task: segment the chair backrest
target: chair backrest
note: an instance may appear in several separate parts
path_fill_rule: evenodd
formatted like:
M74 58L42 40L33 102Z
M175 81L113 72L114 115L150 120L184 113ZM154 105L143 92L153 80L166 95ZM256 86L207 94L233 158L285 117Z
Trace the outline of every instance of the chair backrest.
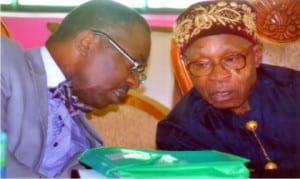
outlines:
M88 114L89 119L93 126L97 129L104 140L104 144L107 146L114 146L131 148L135 148L156 149L155 138L156 130L156 126L159 120L163 119L168 113L170 110L158 102L148 97L138 94L130 93L122 104L108 106L107 108L94 110L92 113Z
M151 115L157 119L163 119L170 110L166 107L157 101L149 97L136 93L130 92L126 98L124 103L140 109Z
M257 31L261 38L270 42L277 43L288 43L293 42L299 40L300 36L300 23L298 19L300 18L300 0L260 0L258 1L254 1L254 6L257 11L257 22L256 20Z
M12 35L10 31L4 21L0 18L1 24L1 34L6 36L10 38L12 38Z
M172 64L175 77L178 84L178 86L182 95L186 94L193 86L189 75L183 60L180 55L179 50L174 40L172 40L171 43L171 64Z
M263 62L274 65L281 66L294 69L300 71L300 61L297 59L300 59L300 21L295 19L300 19L300 0L260 0L253 3L257 11L257 19L256 24L259 37L262 41L264 45Z

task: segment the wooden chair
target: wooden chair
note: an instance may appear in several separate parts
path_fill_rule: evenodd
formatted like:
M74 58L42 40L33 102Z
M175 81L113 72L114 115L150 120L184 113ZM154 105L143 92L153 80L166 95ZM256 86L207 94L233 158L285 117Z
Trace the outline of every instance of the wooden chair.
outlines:
M10 31L3 20L0 18L1 24L1 35L4 35L10 38L12 38L12 35Z
M98 130L100 134L103 138L106 146L115 146L132 148L156 149L155 138L156 130L156 126L159 120L163 119L168 113L170 110L158 102L148 97L138 94L134 93L130 93L122 104L108 106L107 108L94 110L92 113L88 114L89 119L93 126Z
M171 42L171 64L172 64L175 77L176 80L179 88L182 95L186 94L193 86L192 82L189 75L183 60L180 55L179 50L175 41L173 39Z
M257 0L253 3L257 11L257 20L256 24L258 33L262 39L270 42L277 43L287 43L299 40L300 36L300 1L298 0Z
M300 61L298 60L300 57L300 1L298 0L258 0L253 3L257 11L257 20L256 24L259 37L262 41L264 45L264 55L263 62L274 65L281 66L294 69L300 71Z

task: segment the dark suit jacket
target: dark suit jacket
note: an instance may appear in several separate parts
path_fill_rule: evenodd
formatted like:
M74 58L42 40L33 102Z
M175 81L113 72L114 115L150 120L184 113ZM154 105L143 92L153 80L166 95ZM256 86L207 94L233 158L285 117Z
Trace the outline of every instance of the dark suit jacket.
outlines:
M7 133L8 139L8 144L6 174L7 177L40 177L38 171L40 167L44 153L44 147L46 144L47 134L48 114L47 87L46 74L39 48L24 52L22 48L16 43L9 40L5 37L1 37L1 122L1 129ZM77 121L93 147L102 145L102 140L94 128L89 123L84 114L73 120ZM71 169L79 167L76 155L73 160L68 163L60 177L69 177Z
M161 120L158 124L156 139L159 148L165 150L217 150L238 155L249 159L248 167L253 169L250 176L256 178L261 177L266 178L281 177L279 178L296 177L300 177L300 112L299 108L300 104L300 72L286 68L262 64L257 71L257 79L255 88L249 98L249 102L251 107L250 111L241 115L235 115L231 110L215 108L205 100L197 90L193 88L181 99L170 113L165 120ZM251 120L255 120L258 124L256 135L260 140L266 151L271 159L279 165L278 170L270 171L263 170L267 161L265 155L257 141L255 135L246 129L246 123Z

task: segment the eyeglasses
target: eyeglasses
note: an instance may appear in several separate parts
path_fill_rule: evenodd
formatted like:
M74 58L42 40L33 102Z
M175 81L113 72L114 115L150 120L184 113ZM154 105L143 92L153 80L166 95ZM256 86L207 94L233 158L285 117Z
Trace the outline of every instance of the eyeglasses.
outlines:
M199 59L192 61L186 65L188 70L193 76L198 77L209 75L213 70L216 64L212 63L210 59L204 58L206 59ZM222 58L220 63L225 69L238 71L246 67L246 60L248 55L250 51L250 48L249 48L246 54L239 53L226 56Z
M106 33L102 31L94 29L91 29L92 32L97 35L104 36L108 39L110 44L116 48L129 62L133 65L131 69L131 72L138 74L139 79L139 83L142 84L144 83L147 77L143 72L144 72L146 66L142 64L141 64L136 60L131 57L121 46Z

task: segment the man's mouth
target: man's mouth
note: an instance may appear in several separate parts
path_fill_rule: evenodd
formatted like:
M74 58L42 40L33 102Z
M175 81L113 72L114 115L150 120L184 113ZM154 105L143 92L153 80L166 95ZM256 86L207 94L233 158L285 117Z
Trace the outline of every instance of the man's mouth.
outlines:
M220 102L228 101L228 100L232 99L233 95L233 91L227 90L229 91L225 91L226 90L222 91L217 91L211 94L211 98L215 101Z

